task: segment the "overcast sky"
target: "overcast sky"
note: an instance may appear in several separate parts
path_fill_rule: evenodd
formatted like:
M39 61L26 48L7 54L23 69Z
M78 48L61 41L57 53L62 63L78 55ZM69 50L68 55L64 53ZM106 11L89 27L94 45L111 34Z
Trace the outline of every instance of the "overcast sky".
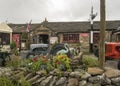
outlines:
M24 23L29 22L32 18L32 23L38 23L42 22L45 18L46 17L48 21L55 21L53 22L60 21L88 21L91 10L91 6L95 7L94 8L94 13L98 13L97 17L94 19L99 21L100 19L100 0L0 0L0 22L3 22L8 21L10 23ZM120 20L120 10L119 12L120 6L120 0L106 0L106 19L109 20Z

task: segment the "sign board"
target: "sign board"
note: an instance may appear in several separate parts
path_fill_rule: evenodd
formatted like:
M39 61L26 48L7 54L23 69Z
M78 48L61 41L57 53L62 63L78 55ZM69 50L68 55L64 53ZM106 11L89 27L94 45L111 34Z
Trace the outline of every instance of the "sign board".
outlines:
M22 48L25 48L25 42L22 42L21 45Z
M89 34L87 33L80 33L80 36L85 37L89 36Z
M58 37L50 37L50 43L53 44L56 42L58 42Z

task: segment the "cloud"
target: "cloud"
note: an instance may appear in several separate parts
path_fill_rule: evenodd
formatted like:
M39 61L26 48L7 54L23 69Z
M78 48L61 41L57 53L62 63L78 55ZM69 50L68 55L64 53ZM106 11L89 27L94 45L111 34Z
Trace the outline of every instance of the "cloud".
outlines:
M24 23L29 22L32 18L33 22L41 22L43 21L46 16L48 20L49 21L83 21L87 21L89 18L90 13L92 4L94 6L94 10L95 14L97 12L98 14L95 20L100 20L100 4L99 0L0 0L0 21L3 22L7 20L9 21L7 22L20 23ZM118 0L106 0L106 16L107 20L109 20L120 19L120 13L118 9L119 7L120 9L120 1Z

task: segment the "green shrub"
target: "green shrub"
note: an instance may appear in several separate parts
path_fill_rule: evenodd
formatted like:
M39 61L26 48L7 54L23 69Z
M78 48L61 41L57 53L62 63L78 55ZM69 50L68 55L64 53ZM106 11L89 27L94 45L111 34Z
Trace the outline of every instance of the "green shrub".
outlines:
M16 49L18 48L14 49L14 52L13 53L17 56L19 56L19 51Z
M10 47L12 52L17 56L19 55L19 50L17 50L17 46L15 42L13 41L14 42L10 43Z
M3 76L0 76L0 86L15 86L11 80L7 77Z
M10 78L3 75L4 76L0 76L0 86L31 86L31 85L27 80L26 81L24 76L21 77L21 81L19 81L16 79L17 80L10 79Z
M38 70L45 70L48 71L48 72L51 71L53 68L51 64L51 61L47 58L44 56L37 57L37 58L35 57L35 58L31 59L31 62L30 63L32 62L32 64L27 66L34 72L34 71L38 71ZM35 59L37 59L35 60ZM28 63L29 64L29 63Z
M23 77L22 75L21 80L20 86L31 86L31 84L26 80L24 76Z
M98 59L94 57L86 56L85 55L82 59L82 63L86 65L88 67L93 67L98 66Z
M14 42L10 43L10 47L11 49L15 49L16 47L16 43L13 41Z
M56 69L57 68L61 70L64 70L71 71L71 67L70 64L71 60L67 55L63 54L59 55L57 55L53 57L53 65Z
M22 59L20 57L16 56L14 57L12 57L10 61L6 62L6 66L9 67L17 68L21 66L22 64Z

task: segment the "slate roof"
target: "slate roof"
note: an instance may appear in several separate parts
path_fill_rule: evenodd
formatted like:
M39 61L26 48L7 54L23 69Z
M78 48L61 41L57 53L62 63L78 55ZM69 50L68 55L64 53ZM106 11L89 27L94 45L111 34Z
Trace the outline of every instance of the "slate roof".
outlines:
M106 21L106 30L116 30L120 25L120 20L115 20L117 21ZM95 23L94 21L94 28L95 30L99 30L100 28L100 22L96 21Z
M90 22L47 22L43 23L43 25L57 32L85 32L90 30L91 28ZM106 30L116 30L120 25L120 21L106 21ZM100 30L100 22L99 21L95 21L93 25L93 30L97 31Z
M89 28L90 30L90 26L89 22L47 22L42 24L45 26L46 26L46 27L51 29L57 32L84 32L88 31Z
M45 21L45 22L35 24L31 24L31 26L30 24L31 30L35 30L37 28L41 26L39 25L42 25L48 28L53 31L58 32L85 32L90 30L91 28L90 22L86 21L76 22L49 22ZM26 30L27 24L8 24L13 30L13 32L19 32L17 33L21 32L25 32ZM116 20L118 21L106 21L106 30L116 30L120 25L120 20ZM99 30L100 30L100 22L98 21L94 21L93 30L96 30L94 31Z
M26 32L27 24L8 24L8 26L12 28L14 33ZM41 25L39 24L30 24L30 31L38 27L39 26Z

